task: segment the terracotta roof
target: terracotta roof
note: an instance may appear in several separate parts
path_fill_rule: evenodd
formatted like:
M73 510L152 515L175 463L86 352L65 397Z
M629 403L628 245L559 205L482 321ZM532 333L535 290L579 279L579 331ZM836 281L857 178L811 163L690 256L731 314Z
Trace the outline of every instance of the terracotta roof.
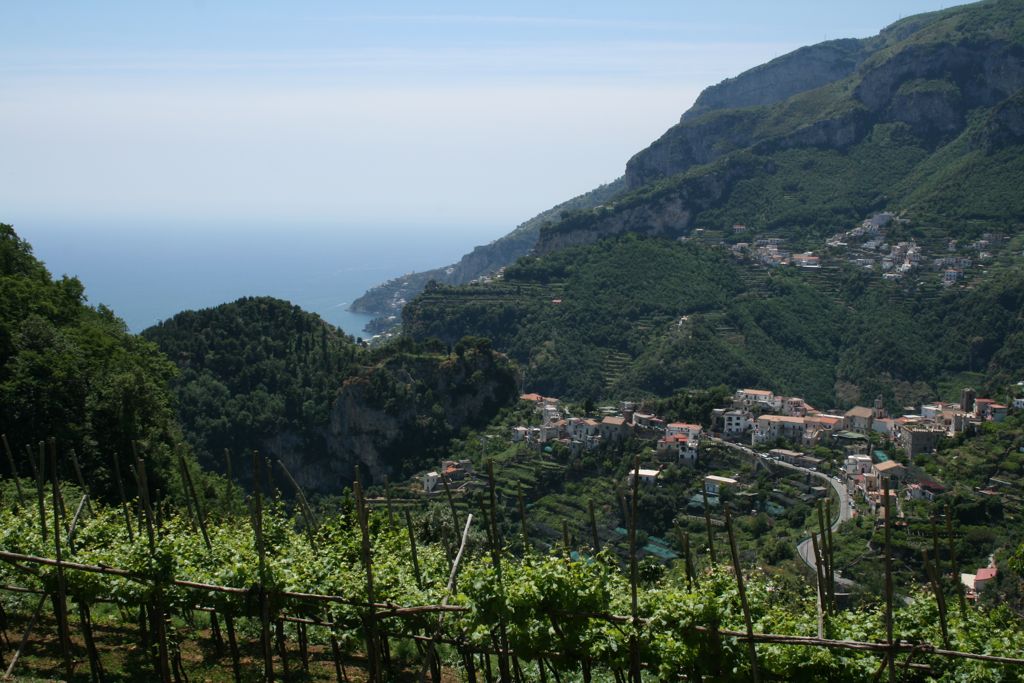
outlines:
M845 417L854 417L869 418L873 416L873 411L871 408L859 406L856 406L845 412Z
M520 400L534 402L539 402L545 399L544 397L538 394L534 393L527 394L520 395Z
M765 396L772 395L773 392L769 390L749 389L742 389L741 393L745 394L754 395L761 395Z
M797 424L805 424L806 419L802 417L796 417L777 415L763 415L758 418L758 421L762 421Z
M987 580L994 579L997 575L997 567L986 567L978 570L975 577L975 580Z
M620 417L607 416L603 418L602 423L603 424L618 426L623 426L625 423L625 417Z
M874 466L877 471L882 472L886 472L892 470L898 469L902 469L905 467L903 465L895 461L890 460L884 462L875 464Z

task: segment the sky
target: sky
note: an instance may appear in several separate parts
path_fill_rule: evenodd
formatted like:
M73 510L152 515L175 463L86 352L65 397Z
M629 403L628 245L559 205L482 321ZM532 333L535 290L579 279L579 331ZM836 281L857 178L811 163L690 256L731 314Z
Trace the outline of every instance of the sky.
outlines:
M0 221L28 231L90 230L103 226L134 231L228 231L256 226L323 226L345 230L385 229L389 226L439 226L493 239L545 208L620 176L628 158L673 125L704 87L803 45L831 38L868 36L900 17L949 5L927 0L863 0L852 4L816 0L623 2L288 2L174 0L63 2L41 0L0 4Z

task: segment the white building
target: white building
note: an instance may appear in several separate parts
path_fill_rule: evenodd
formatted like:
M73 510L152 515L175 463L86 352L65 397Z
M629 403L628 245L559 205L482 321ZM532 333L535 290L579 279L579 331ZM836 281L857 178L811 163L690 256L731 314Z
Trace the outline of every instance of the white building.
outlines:
M640 484L651 485L656 484L661 474L661 470L657 469L641 468L638 471ZM634 470L630 470L628 475L627 482L628 485L632 486L636 472Z
M795 443L801 443L803 439L806 428L805 418L777 415L763 415L757 418L752 435L752 444L770 443L778 439L783 438Z
M726 438L741 438L752 426L752 421L750 413L740 410L731 410L723 413L723 436Z
M718 495L725 486L734 486L738 483L736 479L714 475L707 475L704 480L704 484L708 494L711 495Z
M780 406L780 401L771 390L749 389L738 389L734 396L734 402L747 408L759 407L765 409L778 410Z
M847 474L853 476L866 474L870 472L873 464L870 456L865 454L853 454L846 457L845 465Z

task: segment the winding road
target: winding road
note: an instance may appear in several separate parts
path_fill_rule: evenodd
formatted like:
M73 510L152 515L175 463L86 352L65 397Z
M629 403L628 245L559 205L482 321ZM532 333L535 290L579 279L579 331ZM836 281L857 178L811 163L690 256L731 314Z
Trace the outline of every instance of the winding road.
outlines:
M843 482L818 471L794 465L770 458L768 454L759 452L745 445L730 442L715 438L709 438L713 442L740 451L745 454L768 466L784 468L811 475L831 485L836 494L839 501L839 514L831 525L831 529L834 533L842 523L852 518L852 508L846 486ZM812 539L808 537L796 545L797 552L802 561L812 570L816 569L814 558ZM836 585L851 586L853 582L836 575Z

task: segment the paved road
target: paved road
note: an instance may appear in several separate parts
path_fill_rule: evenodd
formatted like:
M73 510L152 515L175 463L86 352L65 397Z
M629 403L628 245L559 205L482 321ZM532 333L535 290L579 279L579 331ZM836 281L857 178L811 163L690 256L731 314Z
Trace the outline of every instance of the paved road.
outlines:
M768 466L784 468L804 473L815 477L831 485L836 494L839 501L839 512L838 516L831 526L832 532L836 531L841 523L852 518L852 507L845 483L823 473L772 459L767 454L756 451L748 446L743 445L712 438L713 442L742 452L750 457L757 459ZM812 540L808 538L797 544L797 552L802 561L812 570L816 569L814 558ZM836 580L837 584L849 586L852 582L837 575Z

